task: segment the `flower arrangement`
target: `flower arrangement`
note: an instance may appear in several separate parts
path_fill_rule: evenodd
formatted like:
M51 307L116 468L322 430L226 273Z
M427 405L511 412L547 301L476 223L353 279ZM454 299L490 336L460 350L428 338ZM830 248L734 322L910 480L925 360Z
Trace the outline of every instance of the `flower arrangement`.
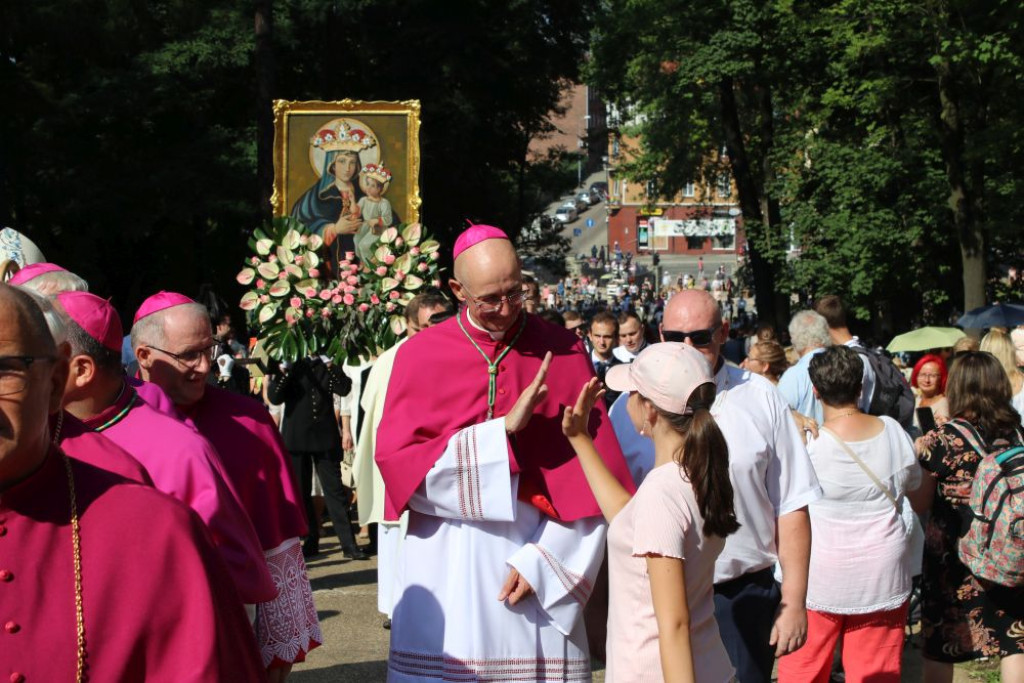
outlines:
M272 359L292 362L311 354L326 355L339 364L350 358L367 357L393 345L405 330L404 306L426 285L440 286L439 243L426 237L423 226L417 223L388 228L380 236L369 258L360 264L350 252L338 265L337 271L328 278L325 268L324 241L292 217L276 218L267 229L256 229L249 243L252 252L236 280L251 289L242 296L240 305Z

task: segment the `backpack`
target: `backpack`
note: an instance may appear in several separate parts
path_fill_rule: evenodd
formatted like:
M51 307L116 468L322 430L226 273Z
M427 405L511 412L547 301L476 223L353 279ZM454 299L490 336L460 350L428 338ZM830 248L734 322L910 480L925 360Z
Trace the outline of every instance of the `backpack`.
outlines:
M954 420L949 423L982 458L976 470L968 503L967 515L958 546L958 554L961 561L975 576L1002 586L1013 587L1024 587L1024 446L1009 446L988 451L971 425L961 420Z
M903 374L894 364L890 358L879 352L859 346L851 347L862 357L863 361L869 363L875 377L874 391L868 411L870 415L891 417L901 425L905 431L910 432L913 428L915 401L911 387Z

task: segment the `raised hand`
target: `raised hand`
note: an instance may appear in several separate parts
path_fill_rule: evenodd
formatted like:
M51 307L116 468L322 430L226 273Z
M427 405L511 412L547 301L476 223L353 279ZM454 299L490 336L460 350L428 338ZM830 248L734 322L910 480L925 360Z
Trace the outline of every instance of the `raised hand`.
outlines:
M563 413L562 426L563 434L570 439L583 436L589 437L588 426L590 416L596 401L604 395L605 389L599 380L595 377L584 384L574 406L565 408Z
M506 433L513 434L526 427L536 407L547 396L548 388L544 383L552 358L551 352L547 352L539 370L534 379L521 394L510 411L504 418Z

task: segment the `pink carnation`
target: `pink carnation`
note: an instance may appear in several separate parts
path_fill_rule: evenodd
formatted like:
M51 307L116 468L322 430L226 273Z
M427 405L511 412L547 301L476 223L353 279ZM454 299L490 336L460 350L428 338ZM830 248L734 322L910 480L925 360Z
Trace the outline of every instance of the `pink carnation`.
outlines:
M343 299L341 295L339 294L335 294L332 298L332 303L336 305L338 305L342 303Z
M365 303L361 303L358 308L360 312L365 312L369 310L369 305Z
M316 297L317 293L317 292L315 288L313 287L308 287L305 291L306 296L310 298Z
M375 271L377 275L382 277L386 275L387 273L387 268L384 266L380 266Z
M309 276L314 278L319 277L320 274L319 269L315 268L310 268L308 272L309 272Z
M354 303L355 299L351 294L347 294L343 297L343 301L345 305L351 305Z
M264 287L265 286L265 282L262 278L257 278L255 283L257 288L260 289Z
M351 275L346 278L346 282L350 285L354 285L358 284L358 279L355 275Z
M372 304L376 305L380 303L380 301L379 297L375 294L371 294L370 300Z
M319 298L325 301L329 300L332 296L332 292L328 289L324 289L319 293Z
M417 269L420 272L426 272L428 269L428 265L425 263L422 263L418 264Z
M302 300L298 297L292 297L289 301L289 305L294 308L299 308L302 304Z
M395 261L396 260L394 255L390 254L388 254L384 259L385 264L390 265L392 265Z
M398 299L400 295L398 291L394 290L392 290L389 294L389 298L392 300Z

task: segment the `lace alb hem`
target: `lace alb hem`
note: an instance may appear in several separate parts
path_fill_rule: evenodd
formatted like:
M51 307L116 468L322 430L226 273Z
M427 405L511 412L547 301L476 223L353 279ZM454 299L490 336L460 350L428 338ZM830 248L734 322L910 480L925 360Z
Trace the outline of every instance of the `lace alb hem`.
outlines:
M275 599L258 606L256 634L264 666L269 666L276 660L287 664L302 661L307 653L322 643L323 639L298 537L286 541L276 548L264 552L270 573L279 592Z

